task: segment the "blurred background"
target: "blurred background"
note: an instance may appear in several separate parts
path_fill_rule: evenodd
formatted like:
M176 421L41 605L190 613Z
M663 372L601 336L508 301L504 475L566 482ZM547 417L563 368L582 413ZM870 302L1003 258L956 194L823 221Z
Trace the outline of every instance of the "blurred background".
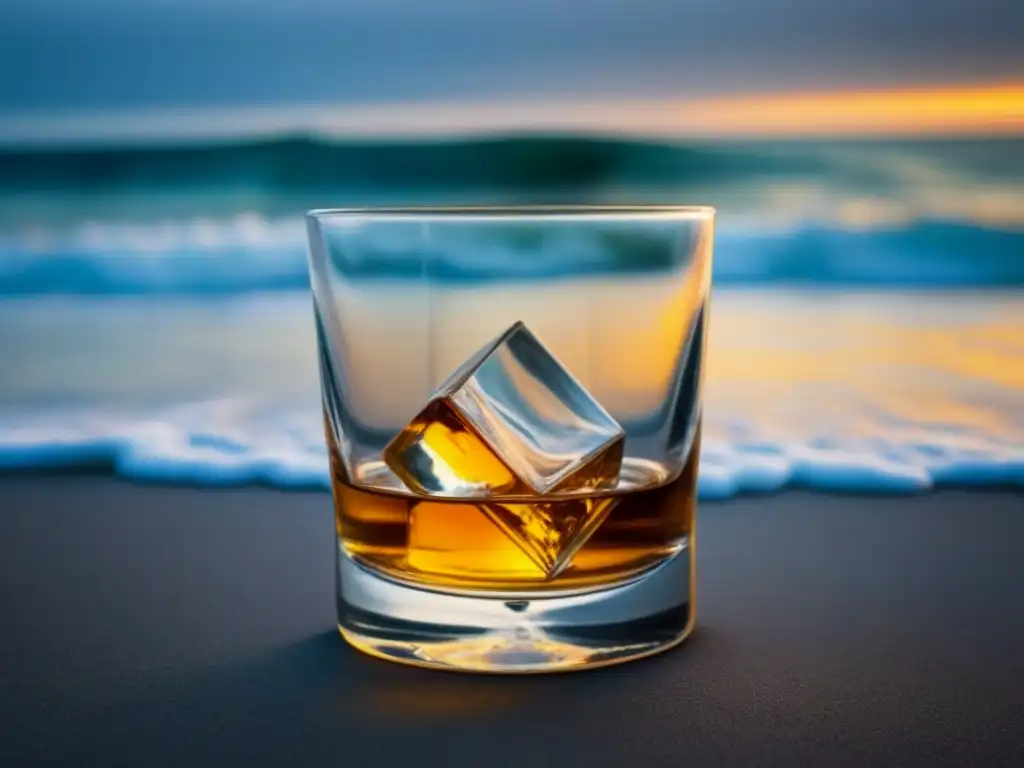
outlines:
M702 493L710 497L803 483L839 489L920 490L942 482L1024 484L1024 7L1005 0L933 0L927 4L864 0L433 0L34 0L0 9L0 411L0 465L17 467L99 461L125 474L200 482L325 483L302 214L308 208L373 204L662 202L715 205L719 211Z

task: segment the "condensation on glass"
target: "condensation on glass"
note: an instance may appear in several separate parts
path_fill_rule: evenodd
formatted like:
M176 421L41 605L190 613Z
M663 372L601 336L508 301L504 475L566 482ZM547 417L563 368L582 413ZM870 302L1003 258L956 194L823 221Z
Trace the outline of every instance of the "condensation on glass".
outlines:
M655 653L683 640L693 624L694 514L701 417L701 387L711 271L714 213L706 207L391 209L312 211L307 218L326 436L331 460L337 541L338 626L351 645L378 656L419 665L492 672L531 672L599 666Z

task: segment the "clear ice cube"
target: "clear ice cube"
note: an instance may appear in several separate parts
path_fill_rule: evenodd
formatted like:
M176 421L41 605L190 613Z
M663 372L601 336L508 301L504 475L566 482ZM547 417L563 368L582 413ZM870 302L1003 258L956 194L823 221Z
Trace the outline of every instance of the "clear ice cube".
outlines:
M613 487L619 476L625 439L623 429L522 323L518 322L473 355L444 382L421 413L387 445L383 454L387 465L411 490L426 495L453 496L485 496L497 494L532 494Z
M445 577L524 581L542 581L556 577L568 567L575 555L605 519L620 499L616 496L584 496L558 500L523 503L493 502L481 503L422 501L415 504L410 513L407 563L412 568Z
M614 496L585 497L553 502L506 503L484 503L481 507L493 523L511 539L548 579L554 578L569 566L574 556L606 518L619 499Z

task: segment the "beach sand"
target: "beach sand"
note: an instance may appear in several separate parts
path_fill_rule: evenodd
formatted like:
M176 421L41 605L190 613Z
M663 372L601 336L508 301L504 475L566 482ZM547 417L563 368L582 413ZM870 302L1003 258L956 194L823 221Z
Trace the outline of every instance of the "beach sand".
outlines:
M811 495L797 492L700 505L698 535L698 625L692 638L678 650L650 660L588 673L526 678L460 676L400 667L363 657L345 646L334 628L333 537L329 499L323 492L289 493L257 488L213 490L135 485L97 476L21 476L0 477L0 763L7 765L342 765L563 766L1024 764L1024 570L1024 494L954 490L903 498Z

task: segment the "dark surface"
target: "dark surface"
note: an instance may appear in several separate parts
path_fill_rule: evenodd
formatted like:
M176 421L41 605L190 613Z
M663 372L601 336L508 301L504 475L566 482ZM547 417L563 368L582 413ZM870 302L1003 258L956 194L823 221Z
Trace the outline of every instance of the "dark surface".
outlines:
M1010 494L954 492L904 499L791 495L702 506L698 532L699 595L698 628L685 646L659 658L582 674L521 678L464 676L399 667L360 656L342 643L333 625L332 526L327 496L256 490L209 491L135 487L101 478L0 479L0 765L411 765L491 766L1024 765L1024 497Z

